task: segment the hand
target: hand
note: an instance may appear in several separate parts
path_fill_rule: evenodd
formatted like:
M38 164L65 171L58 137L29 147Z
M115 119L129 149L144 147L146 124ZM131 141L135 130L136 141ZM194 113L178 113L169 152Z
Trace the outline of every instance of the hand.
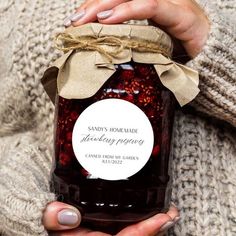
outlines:
M207 39L210 26L208 19L204 12L194 0L130 0L132 1L124 0L87 0L78 8L77 8L75 13L65 19L64 23L66 27L72 24L75 26L81 25L89 22L98 21L104 24L112 24L119 23L133 19L138 20L149 19L156 23L157 25L175 38L181 41L182 44L189 56L193 58L199 53L200 53Z
M52 202L47 206L43 216L43 223L46 229L52 233L49 235L66 236L109 236L109 234L98 232L92 231L88 229L82 228L77 228L81 221L81 216L78 210L72 206L64 203L58 202ZM153 236L160 232L163 232L175 224L179 218L179 213L175 206L171 206L168 212L165 215L164 213L158 214L148 219L133 225L127 227L122 230L115 235L117 236Z

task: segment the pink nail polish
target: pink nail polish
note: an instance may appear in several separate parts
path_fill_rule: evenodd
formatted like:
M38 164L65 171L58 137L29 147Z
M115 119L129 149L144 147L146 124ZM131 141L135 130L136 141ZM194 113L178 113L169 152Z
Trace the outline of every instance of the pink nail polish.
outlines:
M72 226L78 223L79 222L79 218L78 214L74 211L70 209L66 209L61 211L58 213L58 220L59 224L68 226Z
M108 11L103 11L98 13L97 16L99 19L105 19L109 17L113 14L113 10L106 10Z
M69 17L66 17L63 22L64 26L67 27L71 25L71 21Z
M178 216L173 219L173 220L175 224L180 221L181 217L179 216Z
M159 232L160 231L161 232L166 231L170 228L174 226L175 223L172 221L170 221L166 223L160 228Z
M73 14L70 16L70 20L73 22L80 20L85 14L85 11L84 10L80 12L77 12Z

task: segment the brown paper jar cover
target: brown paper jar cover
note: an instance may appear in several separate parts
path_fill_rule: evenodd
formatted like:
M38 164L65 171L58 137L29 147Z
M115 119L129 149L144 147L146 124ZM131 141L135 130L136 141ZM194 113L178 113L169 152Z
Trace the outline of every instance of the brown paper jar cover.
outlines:
M82 224L93 229L111 233L115 233L124 226L143 220L157 213L165 212L169 204L170 190L169 172L171 161L171 139L175 104L176 98L181 106L192 100L198 93L198 77L196 72L171 60L172 42L169 36L156 27L127 25L103 25L94 23L79 27L67 29L62 36L68 40L61 47L66 53L55 62L53 66L46 71L42 81L46 90L56 106L55 119L55 157L52 175L52 188L58 196L59 200L73 205L81 211L83 218ZM139 148L143 144L137 145L134 134L127 136L126 132L132 133L135 129L141 134L139 141L148 142L142 135L145 127L140 127L137 119L133 117L127 128L126 120L130 120L132 113L130 109L116 111L118 105L124 101L137 107L138 113L147 118L153 133L153 139L147 161L141 169L126 178L112 180L97 176L90 172L80 162L81 154L73 140L76 132L76 124L82 122L87 111L92 109L93 105L102 101L114 103L110 110L101 110L105 114L95 113L88 127L90 140L87 152L91 153L95 148L94 143L105 142L104 136L114 135L111 130L122 130L121 136L113 140L118 143L121 138L123 142L116 150L118 154L124 149L128 151L135 147ZM127 47L123 47L117 55L111 54L119 48L121 43L125 44L129 39L142 44L157 45L160 50L159 52ZM123 156L118 160L111 156L109 160L101 155L96 155L107 167L117 166L117 170L122 161L132 156ZM122 120L118 127L112 127L99 118L110 117L115 120ZM109 44L114 38L119 40L113 44ZM101 149L107 145L112 143L101 144ZM82 42L84 48L77 47Z

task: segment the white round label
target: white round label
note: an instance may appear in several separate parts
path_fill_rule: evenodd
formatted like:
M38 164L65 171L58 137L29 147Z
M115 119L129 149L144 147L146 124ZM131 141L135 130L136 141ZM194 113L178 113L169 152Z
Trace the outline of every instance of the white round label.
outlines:
M152 127L148 118L142 110L132 103L119 99L105 99L92 104L83 111L77 120L74 126L72 138L72 143L74 152L77 159L84 169L88 171L93 176L107 180L116 180L125 179L135 174L143 168L150 157L153 148L154 140L154 136Z

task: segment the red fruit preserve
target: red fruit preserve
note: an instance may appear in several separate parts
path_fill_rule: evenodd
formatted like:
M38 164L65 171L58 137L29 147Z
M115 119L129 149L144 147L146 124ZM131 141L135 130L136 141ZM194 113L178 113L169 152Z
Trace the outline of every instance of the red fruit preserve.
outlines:
M91 228L114 233L120 228L147 218L159 212L166 211L169 195L168 187L169 177L168 171L169 167L171 136L175 103L175 99L170 91L163 86L152 64L144 64L131 61L127 64L116 65L116 71L97 92L94 96L83 99L67 99L57 96L56 105L55 167L52 178L52 187L60 201L73 205L82 212L83 224Z

